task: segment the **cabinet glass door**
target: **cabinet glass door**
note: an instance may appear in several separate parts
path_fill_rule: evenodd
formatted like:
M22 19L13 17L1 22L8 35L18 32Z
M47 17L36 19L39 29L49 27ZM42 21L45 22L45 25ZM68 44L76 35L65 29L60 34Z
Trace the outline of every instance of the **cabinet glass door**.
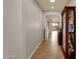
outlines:
M66 53L66 13L64 13L63 16L63 48Z
M71 55L74 51L74 11L73 10L69 10L68 15L68 32L69 42L68 40L69 45L68 50L68 54Z

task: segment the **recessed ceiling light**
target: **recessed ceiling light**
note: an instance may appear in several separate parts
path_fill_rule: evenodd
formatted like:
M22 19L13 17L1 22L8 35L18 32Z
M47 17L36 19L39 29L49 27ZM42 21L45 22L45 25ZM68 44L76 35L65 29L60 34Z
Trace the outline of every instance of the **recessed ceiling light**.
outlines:
M50 2L55 2L55 0L50 0Z
M54 9L53 5L51 8Z

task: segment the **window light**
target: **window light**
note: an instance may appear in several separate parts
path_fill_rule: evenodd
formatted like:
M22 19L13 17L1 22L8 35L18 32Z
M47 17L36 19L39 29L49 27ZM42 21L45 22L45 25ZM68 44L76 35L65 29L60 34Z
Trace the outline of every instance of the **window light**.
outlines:
M53 5L51 8L54 9Z

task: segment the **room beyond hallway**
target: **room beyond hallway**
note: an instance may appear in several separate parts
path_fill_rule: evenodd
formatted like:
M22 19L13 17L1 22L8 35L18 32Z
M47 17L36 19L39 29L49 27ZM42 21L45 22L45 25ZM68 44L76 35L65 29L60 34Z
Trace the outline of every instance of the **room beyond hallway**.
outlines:
M61 49L60 45L59 47L57 42L58 36L58 31L51 31L53 32L49 35L49 39L48 39L41 44L34 54L31 59L64 59L64 56L61 50Z

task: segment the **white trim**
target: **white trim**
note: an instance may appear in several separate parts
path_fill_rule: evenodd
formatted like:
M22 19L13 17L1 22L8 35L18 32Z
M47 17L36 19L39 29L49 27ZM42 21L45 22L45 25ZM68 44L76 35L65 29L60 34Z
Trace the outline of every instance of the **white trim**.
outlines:
M42 39L37 46L35 48L31 54L28 58L29 59L31 59L32 56L40 45L43 41Z

